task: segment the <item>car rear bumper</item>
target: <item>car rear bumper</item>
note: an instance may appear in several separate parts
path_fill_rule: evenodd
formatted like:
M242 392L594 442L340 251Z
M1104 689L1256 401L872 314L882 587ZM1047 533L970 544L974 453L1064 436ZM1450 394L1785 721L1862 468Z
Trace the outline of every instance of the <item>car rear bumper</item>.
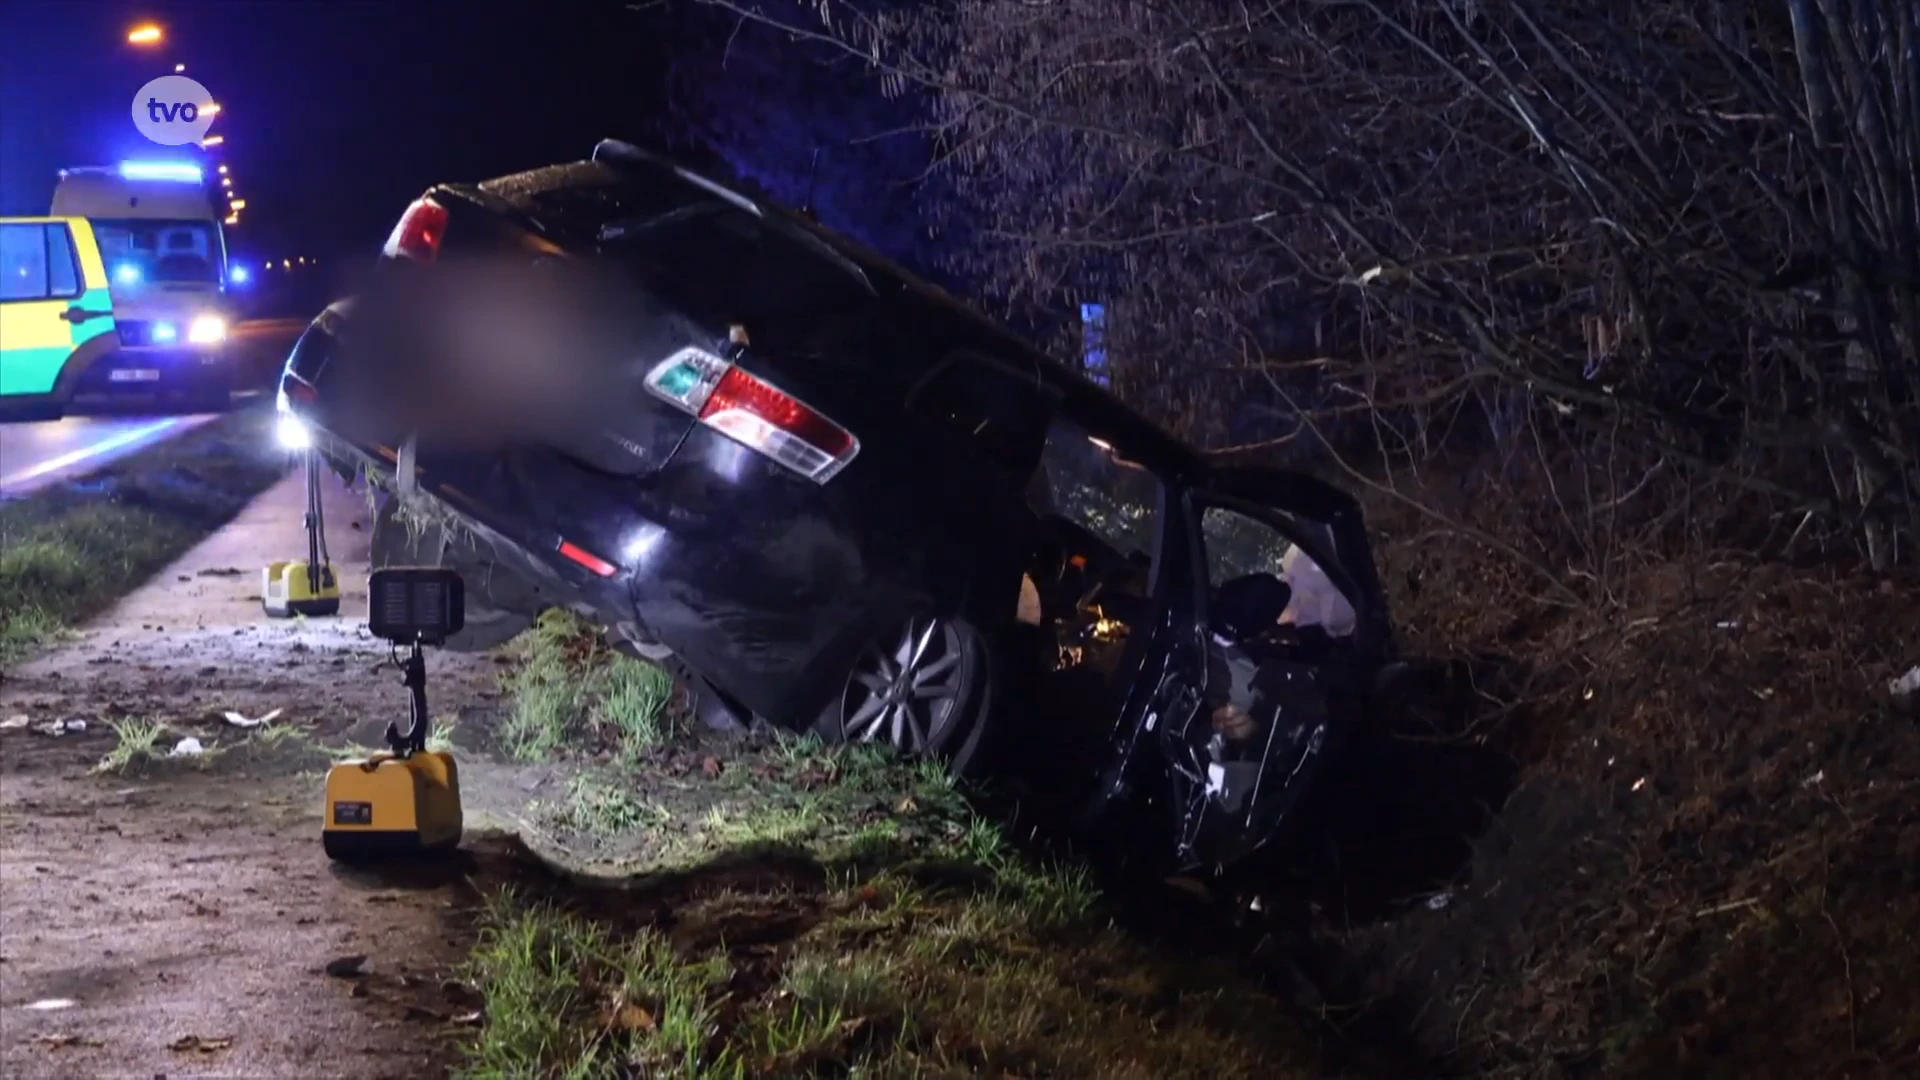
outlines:
M725 693L774 723L798 728L810 722L863 643L922 596L901 584L900 569L867 554L820 487L800 478L750 486L752 505L742 505L742 488L712 489L711 463L697 455L647 481L604 475L542 452L524 471L538 486L470 491L456 478L420 474L420 489L503 564L566 605L583 604L638 643L662 646ZM391 448L361 446L317 426L303 414L312 443L343 475L366 475L382 487L391 487L398 453ZM774 468L722 436L710 435L748 455L742 468ZM717 497L705 500L689 495L703 485ZM613 571L600 574L588 565L597 561Z

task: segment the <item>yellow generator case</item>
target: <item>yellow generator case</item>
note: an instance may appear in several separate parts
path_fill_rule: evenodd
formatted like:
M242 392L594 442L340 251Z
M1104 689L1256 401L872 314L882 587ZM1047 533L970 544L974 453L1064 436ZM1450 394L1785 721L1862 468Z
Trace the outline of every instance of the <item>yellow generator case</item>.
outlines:
M337 861L356 861L448 851L457 846L464 829L456 761L446 753L421 751L402 758L379 752L367 759L342 762L329 769L326 781L323 834L325 854Z
M340 605L340 592L337 579L330 565L321 564L318 575L310 572L311 562L303 561L271 562L263 572L262 601L267 614L275 618L332 616L338 613ZM318 580L318 590L315 586L316 575Z

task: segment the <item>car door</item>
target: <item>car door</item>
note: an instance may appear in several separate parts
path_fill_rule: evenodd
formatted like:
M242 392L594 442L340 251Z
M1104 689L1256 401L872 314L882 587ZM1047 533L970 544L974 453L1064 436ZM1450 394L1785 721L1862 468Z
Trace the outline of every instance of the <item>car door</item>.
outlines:
M105 271L87 222L81 219L10 219L0 222L0 400L33 398L53 394L72 355L92 340L115 329Z
M1208 637L1208 669L1202 706L1184 730L1170 731L1163 748L1169 760L1178 822L1177 854L1189 865L1223 866L1238 861L1270 842L1299 808L1337 743L1361 714L1385 649L1384 624L1356 503L1337 490L1300 474L1263 470L1216 471L1191 497L1203 586L1200 592Z
M1205 641L1199 626L1197 560L1189 494L1178 469L1154 462L1116 433L1062 417L1049 433L1041 477L1028 489L1044 519L1066 545L1057 558L1039 565L1046 622L1057 630L1060 658L1047 680L1054 692L1042 700L1050 727L1077 713L1091 713L1092 784L1080 806L1076 822L1089 827L1112 811L1138 806L1157 814L1165 806L1165 777L1158 745L1168 731L1185 731L1199 708L1206 677ZM1157 862L1166 858L1164 846L1131 853Z

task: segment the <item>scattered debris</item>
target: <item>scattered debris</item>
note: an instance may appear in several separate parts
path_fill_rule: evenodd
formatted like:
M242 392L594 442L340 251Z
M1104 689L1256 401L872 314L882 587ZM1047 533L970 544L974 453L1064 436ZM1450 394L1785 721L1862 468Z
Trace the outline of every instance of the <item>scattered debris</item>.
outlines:
M222 714L225 721L232 726L243 728L254 728L270 723L277 718L285 711L281 708L276 708L257 718L250 718L237 711L228 710Z
M176 1052L195 1052L208 1054L229 1048L234 1040L230 1037L207 1037L190 1034L180 1037L169 1044L169 1049Z
M66 1033L44 1034L36 1036L31 1040L36 1044L52 1048L78 1047L87 1048L99 1048L105 1045L101 1040L85 1036Z
M365 964L368 959L367 954L355 954L336 958L328 962L324 968L324 973L329 976L339 978L347 978L360 976L366 974Z
M15 714L0 721L0 730L8 730L28 727L31 718L24 714Z
M1430 911L1440 911L1446 909L1451 903L1455 896L1451 889L1431 895L1425 902L1425 907Z
M36 1011L49 1011L70 1008L76 1004L74 1000L64 998L39 999L25 1006L26 1009Z
M205 752L205 748L197 738L190 736L181 739L169 752L169 757L182 757L199 756Z
M1894 697L1903 699L1920 698L1920 665L1915 665L1903 675L1891 681L1889 685L1889 691Z
M235 577L243 575L245 572L237 568L225 567L223 568L212 568L199 571L197 576L204 577Z
M55 737L70 733L81 733L86 731L88 727L88 720L78 717L72 717L64 719L51 721L33 726L31 729L34 733Z

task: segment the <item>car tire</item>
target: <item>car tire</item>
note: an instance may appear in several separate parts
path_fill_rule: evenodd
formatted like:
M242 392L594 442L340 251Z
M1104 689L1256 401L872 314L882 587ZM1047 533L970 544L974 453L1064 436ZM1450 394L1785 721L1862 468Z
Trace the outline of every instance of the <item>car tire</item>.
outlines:
M813 725L814 734L831 743L884 742L905 756L944 758L954 775L974 774L986 757L991 729L997 726L1002 663L995 640L964 617L918 614L870 642Z
M464 624L460 631L448 637L441 647L454 652L484 652L504 644L534 625L539 611L526 588L520 587L508 572L489 561L467 556L458 542L449 542L444 527L436 523L413 529L398 517L399 499L389 496L382 501L372 530L370 560L373 570L391 567L448 567L460 573L465 587Z

